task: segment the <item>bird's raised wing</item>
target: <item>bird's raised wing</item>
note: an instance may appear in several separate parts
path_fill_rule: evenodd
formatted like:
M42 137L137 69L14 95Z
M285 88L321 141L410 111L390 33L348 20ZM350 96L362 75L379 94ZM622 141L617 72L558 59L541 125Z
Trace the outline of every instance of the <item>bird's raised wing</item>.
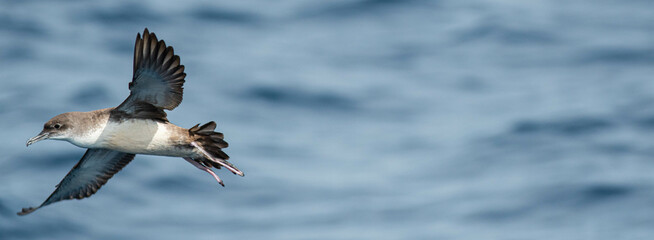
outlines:
M185 80L184 66L180 64L180 60L179 56L175 55L172 47L166 45L163 40L158 40L154 33L150 33L146 27L142 39L140 34L137 34L134 53L134 66L133 79L129 84L130 94L127 99L114 110L119 112L118 116L123 116L137 118L158 118L166 121L166 115L162 109L170 110L174 109L181 103L183 95L183 85Z
M62 200L73 199L82 199L91 196L96 192L116 173L129 163L133 159L135 155L106 149L88 149L82 158L70 171L57 186L55 191L39 206L35 208L34 207L24 208L17 215L26 215L42 207Z

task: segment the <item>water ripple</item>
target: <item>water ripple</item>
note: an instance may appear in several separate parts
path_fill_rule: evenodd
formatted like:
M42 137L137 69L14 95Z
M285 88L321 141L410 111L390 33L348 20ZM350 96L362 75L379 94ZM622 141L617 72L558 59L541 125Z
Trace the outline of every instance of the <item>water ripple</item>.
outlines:
M608 129L614 126L612 122L604 118L592 117L578 117L574 118L548 121L538 121L524 120L516 123L514 126L512 131L517 134L553 133L555 134L572 135L576 135L589 134Z
M312 109L328 109L349 111L355 109L356 105L354 101L346 97L334 93L320 92L311 92L292 88L270 87L252 87L243 94L244 98L257 100L276 105L282 105L305 108Z

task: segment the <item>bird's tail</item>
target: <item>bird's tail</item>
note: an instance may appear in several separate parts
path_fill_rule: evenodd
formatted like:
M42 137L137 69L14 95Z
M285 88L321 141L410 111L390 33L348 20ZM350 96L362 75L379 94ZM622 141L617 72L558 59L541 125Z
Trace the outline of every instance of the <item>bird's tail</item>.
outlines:
M216 123L212 121L201 126L196 125L188 130L193 140L191 144L192 145L203 153L204 158L198 159L193 159L208 167L214 167L220 169L221 167L225 167L235 174L242 176L244 176L243 172L239 170L232 164L227 161L229 157L222 149L228 147L228 143L224 141L224 136L222 133L214 131L216 127Z

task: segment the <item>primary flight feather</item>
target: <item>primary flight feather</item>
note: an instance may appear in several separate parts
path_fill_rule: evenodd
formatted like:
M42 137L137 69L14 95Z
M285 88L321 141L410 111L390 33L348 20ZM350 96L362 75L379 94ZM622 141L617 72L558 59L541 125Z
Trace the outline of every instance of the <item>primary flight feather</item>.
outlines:
M129 84L130 94L119 106L87 112L69 112L58 115L46 122L41 133L27 141L27 146L44 139L63 140L88 150L58 185L53 193L38 207L23 208L17 215L25 215L47 205L66 199L81 199L93 195L116 173L124 167L138 154L142 154L181 157L198 168L212 175L219 184L224 186L222 181L211 169L225 167L233 173L243 177L244 173L227 161L229 157L222 149L228 146L222 133L215 132L216 124L212 122L186 129L170 123L164 110L174 110L182 101L185 78L184 66L180 64L180 57L175 55L173 49L146 28L142 35L137 34L134 53L134 70L132 80Z

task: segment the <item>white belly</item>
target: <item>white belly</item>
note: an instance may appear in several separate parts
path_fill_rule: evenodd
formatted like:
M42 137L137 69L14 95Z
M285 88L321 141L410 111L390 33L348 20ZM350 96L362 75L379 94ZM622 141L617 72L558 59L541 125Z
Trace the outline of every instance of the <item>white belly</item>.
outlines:
M174 130L179 130L180 128L169 123L163 123L151 120L139 119L130 119L119 122L110 121L106 122L104 126L93 131L89 132L88 136L78 141L80 146L85 145L84 147L95 148L105 148L128 153L175 156L185 156L186 154L180 152L176 145L183 144L178 137L174 137Z

